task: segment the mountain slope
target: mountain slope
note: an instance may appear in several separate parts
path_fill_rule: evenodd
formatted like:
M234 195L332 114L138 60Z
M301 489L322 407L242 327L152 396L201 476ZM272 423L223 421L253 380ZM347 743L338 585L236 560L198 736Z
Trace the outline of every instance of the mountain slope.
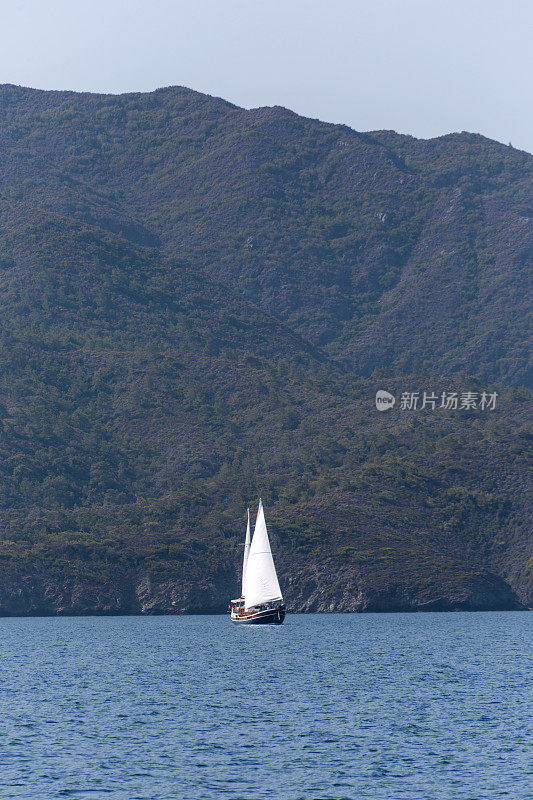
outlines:
M531 253L532 156L475 135L456 134L425 142L389 133L363 135L346 128L304 119L282 108L247 111L185 89L167 89L145 95L102 96L47 92L4 87L2 99L5 176L18 192L55 207L61 203L80 220L92 219L91 196L115 205L158 237L166 253L191 261L279 318L330 354L368 375L377 366L398 371L464 373L521 384L527 375L525 286ZM508 309L517 310L511 326Z
M289 605L314 610L518 607L532 602L527 494L527 327L526 271L529 256L531 156L465 133L423 143L388 132L365 134L301 118L282 108L247 111L182 88L118 97L29 90L9 86L0 88L0 305L1 312L0 445L0 613L220 611L237 587L243 508L262 492ZM498 390L497 411L376 411L373 404L377 387L395 391Z

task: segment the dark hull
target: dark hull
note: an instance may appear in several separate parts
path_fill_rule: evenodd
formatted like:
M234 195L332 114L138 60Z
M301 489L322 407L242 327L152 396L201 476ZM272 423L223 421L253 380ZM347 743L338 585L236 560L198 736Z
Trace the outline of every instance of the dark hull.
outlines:
M261 610L254 612L246 612L241 615L232 615L231 617L232 621L241 624L253 624L257 625L266 624L282 624L285 618L286 610L284 606L273 609Z

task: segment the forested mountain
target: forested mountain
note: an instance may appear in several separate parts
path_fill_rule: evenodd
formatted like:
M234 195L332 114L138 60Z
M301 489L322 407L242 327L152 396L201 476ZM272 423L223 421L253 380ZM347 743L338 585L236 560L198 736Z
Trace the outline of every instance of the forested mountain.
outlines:
M0 86L0 613L221 611L237 590L246 506L262 494L289 607L310 610L373 610L435 608L513 608L533 601L528 483L528 268L531 264L533 156L467 132L423 141L389 132L364 133L300 117L280 107L248 111L181 87L117 96L48 92ZM442 392L498 393L496 408L440 408ZM427 392L439 398L435 408L402 409L401 392ZM376 410L373 397L380 387L394 393L398 403L384 414Z

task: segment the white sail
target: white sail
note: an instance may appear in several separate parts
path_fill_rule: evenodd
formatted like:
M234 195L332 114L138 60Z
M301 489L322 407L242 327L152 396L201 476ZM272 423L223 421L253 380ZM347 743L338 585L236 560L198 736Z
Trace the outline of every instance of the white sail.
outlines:
M283 600L272 556L266 525L262 503L260 499L253 537L250 548L247 561L244 588L245 610L257 605L272 601Z
M242 574L241 590L242 596L244 596L245 586L245 579L247 564L250 548L250 519L249 508L248 510L247 525L244 552Z

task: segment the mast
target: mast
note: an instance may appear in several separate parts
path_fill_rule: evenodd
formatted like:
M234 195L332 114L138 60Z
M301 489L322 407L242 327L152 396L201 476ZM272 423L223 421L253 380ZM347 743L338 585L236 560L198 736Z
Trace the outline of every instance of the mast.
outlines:
M273 601L283 600L271 552L262 502L260 498L254 532L246 564L246 571L244 585L245 610L257 605Z
M241 592L241 596L245 597L244 596L245 579L247 564L250 548L250 513L248 507L247 514L247 523L245 543L244 549L243 566L242 571Z

